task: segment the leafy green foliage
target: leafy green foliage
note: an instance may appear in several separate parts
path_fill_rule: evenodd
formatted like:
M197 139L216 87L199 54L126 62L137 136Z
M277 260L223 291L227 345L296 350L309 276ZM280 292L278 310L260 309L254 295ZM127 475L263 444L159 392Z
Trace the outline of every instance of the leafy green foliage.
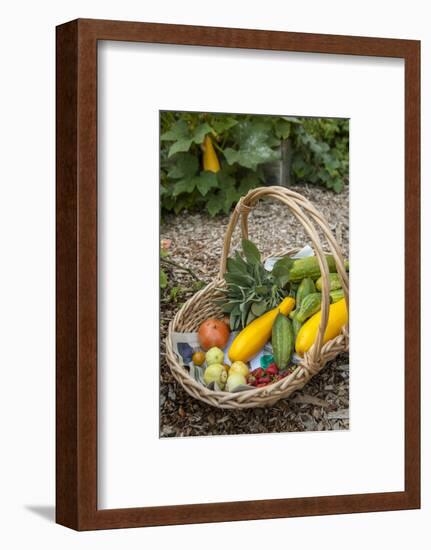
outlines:
M172 156L176 153L188 151L193 143L198 144L202 143L206 134L212 132L212 128L206 123L202 123L193 128L191 128L183 118L174 123L171 129L161 135L161 141L171 141L175 142L169 147L168 157Z
M166 273L161 267L160 269L159 284L161 289L163 289L167 287L168 283L168 278Z
M250 240L242 239L242 255L237 251L234 257L229 257L227 261L227 269L224 277L227 284L224 290L225 299L221 300L220 304L224 313L229 314L231 330L240 330L255 319L276 306L290 293L291 289L287 282L288 270L293 260L286 257L277 261L271 273L264 268L259 250Z
M311 183L322 184L338 193L342 190L348 174L349 123L348 119L310 118L303 120L301 124L297 125L293 138L292 172L294 177L299 181L307 181Z
M165 302L177 302L187 294L193 294L205 286L205 282L198 277L191 268L182 265L170 258L170 254L168 249L170 245L170 241L166 239L161 241L160 256L159 279L159 284L161 291L161 300ZM189 274L192 278L192 282L186 286L175 284L176 279L175 274L176 271L185 272Z
M240 121L232 130L232 136L234 141L238 144L238 148L227 147L222 151L229 165L233 165L237 163L241 166L256 172L258 166L264 163L273 161L280 160L280 153L271 147L279 145L280 141L272 136L272 125L270 120L254 117L253 119Z
M320 184L339 193L348 176L348 119L282 117L261 115L238 115L165 111L161 113L160 186L161 205L163 210L178 213L183 210L205 210L212 216L222 213L228 213L234 204L251 189L265 185L264 165L281 160L280 145L287 138L292 147L291 175L295 180ZM221 167L217 173L203 170L202 145L206 135L210 135Z

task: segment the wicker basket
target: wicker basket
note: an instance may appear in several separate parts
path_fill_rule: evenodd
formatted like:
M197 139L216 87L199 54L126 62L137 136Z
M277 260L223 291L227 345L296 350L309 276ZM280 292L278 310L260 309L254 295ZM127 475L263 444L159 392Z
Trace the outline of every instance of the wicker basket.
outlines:
M347 324L340 335L322 345L323 337L327 325L329 310L329 273L322 246L316 227L323 233L328 249L334 257L348 306L348 279L341 251L325 219L305 197L284 187L273 186L254 189L241 199L232 213L226 232L219 274L214 280L184 304L170 323L166 340L166 358L174 377L191 396L213 406L226 409L238 409L271 406L280 399L287 398L296 390L300 389L332 359L342 352L348 350L349 342ZM235 393L211 390L194 380L180 363L173 349L171 336L172 332L188 332L197 331L202 322L211 317L222 318L223 314L215 302L220 296L220 290L225 284L223 277L225 270L233 232L240 219L243 238L248 238L248 214L258 201L264 198L276 199L285 205L303 226L310 239L321 270L323 281L322 289L321 322L314 344L304 356L302 361L290 375L268 386Z

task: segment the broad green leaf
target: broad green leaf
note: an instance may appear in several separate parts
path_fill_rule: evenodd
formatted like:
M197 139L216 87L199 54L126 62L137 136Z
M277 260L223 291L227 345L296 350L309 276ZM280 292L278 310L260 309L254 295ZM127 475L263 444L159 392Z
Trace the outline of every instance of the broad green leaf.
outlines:
M338 159L328 155L325 155L324 163L325 167L325 168L330 174L333 177L337 175L337 171L340 167L340 163Z
M274 279L276 283L279 288L285 288L289 281L289 274L285 275L274 276Z
M169 211L171 211L174 209L175 203L176 202L174 196L173 198L172 194L168 194L170 195L164 195L163 200L163 208Z
M262 143L257 143L255 147L250 146L250 148L236 151L231 148L226 148L223 152L227 162L231 165L237 163L244 167L252 170L256 170L259 164L280 160L281 156L279 151L272 149L269 145Z
M277 148L279 147L281 142L281 138L277 136L273 135L270 135L267 140L266 145L267 145L271 148Z
M198 169L199 164L196 156L190 153L178 153L172 161L174 164L171 168L168 173L168 177L174 179L180 179L185 177L189 177L195 175Z
M340 193L343 189L344 186L341 178L336 178L333 184L333 188L336 193Z
M245 120L241 121L233 128L232 133L235 139L240 145L240 149L248 149L257 144L258 143L265 143L271 133L271 127L272 125L269 119L264 120L259 117L254 117L250 120Z
M223 153L228 163L231 165L238 161L240 155L239 151L237 151L231 148L227 148L223 150Z
M186 120L181 119L175 123L172 128L160 136L160 141L175 141L186 137L189 135L189 131L188 126Z
M242 305L241 303L242 309L241 314L241 318L242 326L246 326L247 322L247 318L251 307L251 304L249 303L243 303Z
M275 137L271 132L271 124L269 120L256 120L254 121L245 121L238 124L233 128L233 132L239 145L238 150L228 146L223 152L228 164L232 165L236 162L240 165L255 171L259 164L275 161L280 159L280 152L271 148L274 143Z
M275 263L273 267L272 274L276 280L278 285L282 288L286 285L289 280L289 275L290 269L294 262L293 258L286 256Z
M237 259L232 258L228 257L230 258L227 258L227 269L229 273L245 274L247 273L247 269L245 264Z
M231 165L236 162L242 166L255 170L259 164L260 164L280 159L280 152L271 148L275 138L271 131L272 125L269 118L259 119L242 121L233 128L232 132L239 146L237 150L231 147L224 149L224 155L227 161Z
M283 118L281 118L276 121L275 125L275 129L277 136L283 139L287 139L289 137L291 128L291 123Z
M326 143L317 141L318 140L312 139L309 142L310 149L317 155L321 155L327 151L329 147Z
M287 256L285 256L277 261L274 265L272 271L273 276L276 276L288 274L291 268L294 263L293 259Z
M195 181L194 177L189 179L184 179L179 181L175 184L173 192L173 196L177 196L181 194L182 193L192 193L195 187Z
M253 279L249 275L241 273L233 273L227 272L223 275L227 283L230 283L244 287L250 286L250 282L253 282Z
M235 188L234 186L230 186L224 189L224 202L223 209L225 213L229 212L233 204L237 202L241 196Z
M231 312L230 319L230 329L233 331L238 329L239 327L239 315L233 315Z
M227 130L228 130L234 126L238 123L235 119L229 116L217 116L219 117L213 119L212 121L212 125L216 131L219 134Z
M233 315L239 315L240 313L240 303L242 302L238 303L235 307L232 312Z
M168 157L172 157L175 154L179 152L186 152L189 150L193 140L190 138L181 138L172 145L169 150Z
M261 256L259 251L254 243L247 239L242 239L242 248L246 259L248 263L253 264L259 263L261 260Z
M212 132L212 128L206 123L202 123L194 130L193 135L193 141L198 144L200 144L203 142L205 135L206 135Z
M193 196L190 194L186 194L184 193L175 199L174 207L173 209L176 215L184 209L188 209L192 206L193 202Z
M218 195L214 195L208 200L207 205L207 209L208 213L212 216L214 216L222 210L223 204L223 203L221 199Z
M257 318L253 313L251 308L250 311L247 317L246 324L247 325L251 323L251 322Z
M248 191L257 187L260 185L260 180L257 174L252 172L250 172L244 177L243 177L239 186L238 191L240 195L241 196L246 195Z
M261 269L260 269L262 265L260 262L254 264L254 274L253 272L255 282L258 286L262 285L262 276Z
M304 160L301 156L297 155L296 154L293 158L292 163L292 168L294 172L298 178L303 178L305 174L307 167L307 166Z
M263 286L263 285L261 286L257 286L255 290L256 290L257 295L261 296L265 296L269 294L269 290L267 286Z
M264 302L256 302L252 304L251 309L251 310L256 317L258 317L262 315L266 312L266 303Z
M235 306L235 303L231 302L226 302L228 303L224 303L221 307L223 313L231 313Z
M234 176L234 173L232 173L231 169L228 165L224 165L223 167L217 174L219 180L222 188L229 186L235 186L236 180Z
M218 188L218 183L217 176L215 173L208 171L202 171L200 175L195 178L196 186L202 196L206 196L209 191L213 188Z
M244 259L242 257L238 251L235 251L235 260L242 265L242 269L246 272L248 267L248 265Z

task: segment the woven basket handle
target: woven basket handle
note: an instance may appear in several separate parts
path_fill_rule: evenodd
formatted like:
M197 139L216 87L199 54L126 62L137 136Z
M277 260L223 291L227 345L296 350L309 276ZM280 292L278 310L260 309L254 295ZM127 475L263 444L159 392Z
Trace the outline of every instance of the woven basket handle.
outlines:
M227 259L230 249L232 236L239 219L241 219L241 230L243 238L248 238L248 215L261 198L273 198L286 205L291 212L302 225L311 240L314 251L317 258L322 276L322 298L321 309L322 313L321 320L314 344L307 353L308 359L317 364L323 342L323 338L328 322L330 299L329 271L321 241L316 230L315 224L322 231L335 262L345 296L347 309L349 297L348 279L341 250L326 220L314 206L303 196L284 187L275 186L257 188L250 191L239 201L231 215L225 236L220 267L219 277L222 278L226 270Z

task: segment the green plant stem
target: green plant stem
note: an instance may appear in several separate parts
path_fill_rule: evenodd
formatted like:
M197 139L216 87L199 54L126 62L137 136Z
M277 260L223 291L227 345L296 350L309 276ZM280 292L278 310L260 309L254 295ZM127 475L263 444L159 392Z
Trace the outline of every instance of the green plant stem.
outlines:
M193 270L187 267L185 267L174 261L163 257L161 257L160 260L161 263L164 263L171 266L189 273L195 280L199 282L203 282L193 271Z

